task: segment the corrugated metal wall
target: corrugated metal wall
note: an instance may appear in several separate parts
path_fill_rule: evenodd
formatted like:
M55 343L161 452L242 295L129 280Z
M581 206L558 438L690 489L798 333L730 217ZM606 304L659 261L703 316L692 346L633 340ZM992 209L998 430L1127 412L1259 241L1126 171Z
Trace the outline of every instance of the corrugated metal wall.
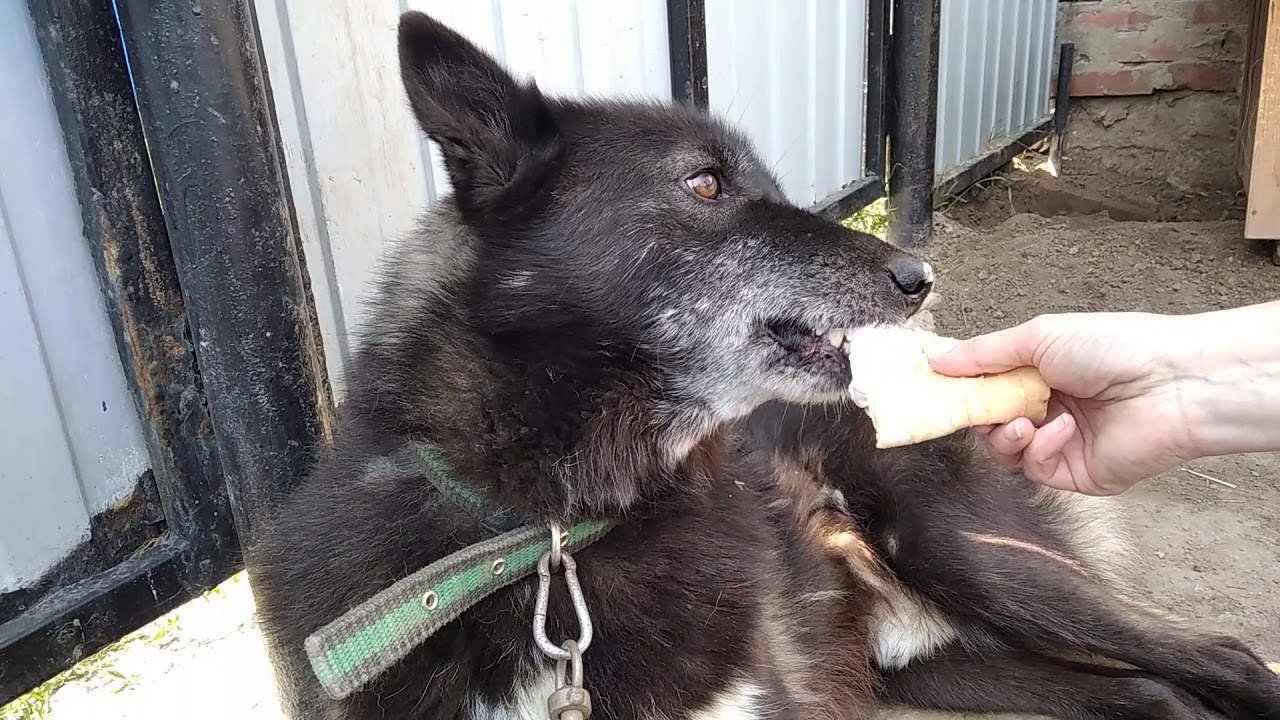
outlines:
M755 142L762 156L773 163L787 196L807 207L863 176L867 0L799 0L784 3L771 0L705 0L710 109L742 127Z
M533 76L546 92L596 96L671 98L666 1L654 0L613 3L578 0L421 0L402 3L328 0L266 0L257 6L287 161L312 278L330 373L339 392L352 329L358 324L370 270L385 242L410 228L415 216L448 186L434 147L422 140L404 101L396 64L395 25L403 9L419 9L435 15L485 47L510 67ZM711 108L755 138L765 159L775 164L787 193L800 204L810 204L862 177L865 91L866 0L807 0L794 6L771 1L708 0L706 7Z
M44 67L25 3L0 3L0 162L0 594L28 585L89 535L89 519L128 497L148 465L139 420L125 381L81 222L62 133L52 105Z
M936 165L939 175L981 154L986 145L1001 138L1018 138L1050 114L1050 86L1058 0L942 0Z

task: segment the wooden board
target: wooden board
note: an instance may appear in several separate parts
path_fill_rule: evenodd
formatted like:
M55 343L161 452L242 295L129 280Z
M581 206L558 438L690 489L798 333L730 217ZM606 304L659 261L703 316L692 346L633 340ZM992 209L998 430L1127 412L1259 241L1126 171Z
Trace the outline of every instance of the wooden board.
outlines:
M1253 142L1256 126L1257 114L1256 110L1260 84L1260 50L1263 44L1266 27L1266 13L1269 9L1269 0L1254 0L1249 24L1242 69L1240 122L1237 139L1236 158L1238 175L1246 192L1249 188L1253 154Z
M1275 260L1280 265L1280 0L1258 0L1255 4L1247 48L1242 103L1239 164L1240 174L1249 199L1244 234L1251 239L1277 240Z

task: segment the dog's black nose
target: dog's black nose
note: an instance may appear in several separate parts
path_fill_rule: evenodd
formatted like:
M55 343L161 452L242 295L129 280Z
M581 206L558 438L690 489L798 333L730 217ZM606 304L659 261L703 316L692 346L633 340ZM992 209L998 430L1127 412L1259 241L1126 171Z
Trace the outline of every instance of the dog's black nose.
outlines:
M889 260L886 264L887 271L897 289L912 303L920 303L924 301L933 286L934 274L932 267L926 262L906 255L897 255Z

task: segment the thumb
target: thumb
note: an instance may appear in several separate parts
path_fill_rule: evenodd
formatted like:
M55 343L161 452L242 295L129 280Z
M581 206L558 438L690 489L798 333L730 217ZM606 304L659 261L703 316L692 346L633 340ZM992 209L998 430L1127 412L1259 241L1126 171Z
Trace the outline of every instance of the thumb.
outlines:
M1036 343L1026 323L1015 327L975 337L957 344L943 352L929 354L930 365L938 373L955 377L964 377L1003 372L1019 367L1034 365L1033 359Z

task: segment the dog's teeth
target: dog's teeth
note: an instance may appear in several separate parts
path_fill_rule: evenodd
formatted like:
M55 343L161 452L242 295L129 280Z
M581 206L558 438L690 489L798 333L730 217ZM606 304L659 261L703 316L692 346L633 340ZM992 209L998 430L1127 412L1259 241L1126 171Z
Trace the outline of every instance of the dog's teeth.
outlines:
M842 329L834 329L826 333L825 336L829 343L834 347L839 348L844 344L846 337L846 331Z

